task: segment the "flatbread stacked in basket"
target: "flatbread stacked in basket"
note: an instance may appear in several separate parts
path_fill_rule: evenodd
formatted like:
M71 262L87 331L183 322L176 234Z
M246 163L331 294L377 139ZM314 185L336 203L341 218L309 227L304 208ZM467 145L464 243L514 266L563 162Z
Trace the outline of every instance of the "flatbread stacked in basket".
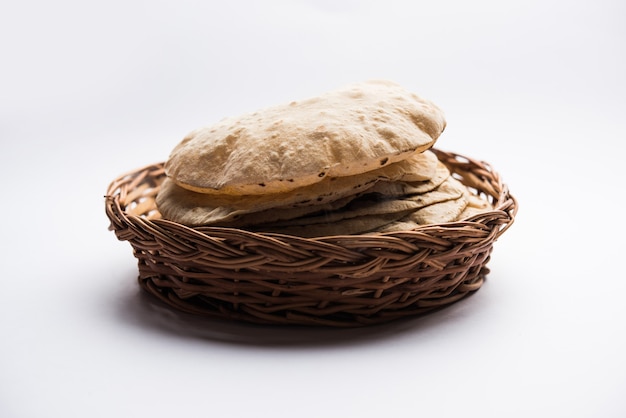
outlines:
M155 201L162 217L189 226L214 226L239 228L257 232L271 232L307 237L376 233L410 230L420 225L442 223L462 219L492 208L489 202L471 193L430 150L446 126L443 112L435 105L389 81L371 81L352 85L314 98L261 110L257 112L223 120L211 126L193 131L175 147L165 166L167 176Z

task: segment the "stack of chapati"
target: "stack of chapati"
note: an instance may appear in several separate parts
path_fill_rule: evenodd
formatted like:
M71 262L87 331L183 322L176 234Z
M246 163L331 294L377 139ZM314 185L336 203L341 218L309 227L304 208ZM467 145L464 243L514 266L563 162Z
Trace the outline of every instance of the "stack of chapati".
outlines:
M242 228L257 232L273 232L308 237L410 230L420 225L454 221L491 208L488 202L475 196L451 174L430 149L444 129L446 124L442 111L432 103L389 81L370 81L349 86L314 98L265 109L238 117L225 119L211 126L193 131L176 146L165 166L167 174L156 201L163 218L190 226L217 226Z

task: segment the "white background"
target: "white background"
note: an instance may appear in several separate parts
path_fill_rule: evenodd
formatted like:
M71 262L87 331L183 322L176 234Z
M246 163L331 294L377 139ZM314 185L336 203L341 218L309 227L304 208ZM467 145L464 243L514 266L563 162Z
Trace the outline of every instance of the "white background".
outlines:
M3 1L0 6L1 275L0 302L0 417L185 417L208 416L331 417L626 417L626 277L624 270L623 142L626 138L626 3L617 0L573 1L310 1L36 1ZM520 208L515 224L495 245L488 281L474 296L438 313L423 318L358 330L290 330L194 320L162 309L138 291L132 248L108 230L103 197L108 183L122 173L164 159L188 131L228 116L317 94L349 83L372 78L388 78L437 103L446 112L448 127L436 146L491 162L518 199Z

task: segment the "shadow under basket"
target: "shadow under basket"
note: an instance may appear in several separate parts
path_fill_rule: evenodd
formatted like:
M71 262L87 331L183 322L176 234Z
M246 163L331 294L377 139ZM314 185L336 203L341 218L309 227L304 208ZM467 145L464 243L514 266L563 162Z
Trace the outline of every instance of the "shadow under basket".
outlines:
M478 290L484 282L493 243L512 225L518 205L498 175L488 164L452 153L434 149L440 161L475 194L490 201L494 209L461 221L423 226L413 230L380 234L346 235L309 238L267 233L255 233L240 229L217 227L190 227L162 219L154 201L165 175L163 163L151 165L121 176L110 184L105 199L107 216L118 239L130 243L138 260L139 284L146 291L172 307L188 313L265 324L349 327L381 323L403 317L420 315L449 305Z

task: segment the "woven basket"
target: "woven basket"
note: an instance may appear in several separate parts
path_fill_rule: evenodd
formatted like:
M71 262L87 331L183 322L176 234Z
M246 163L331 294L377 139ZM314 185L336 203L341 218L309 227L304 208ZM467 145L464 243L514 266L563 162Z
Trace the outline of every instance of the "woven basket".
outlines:
M420 315L454 303L480 288L488 271L486 267L494 243L513 222L518 206L497 173L487 164L452 153L433 150L444 164L473 192L490 200L495 209L462 221L420 227L415 230L374 235L352 235L305 238L269 233L254 233L239 229L215 227L189 227L162 219L155 205L155 197L165 176L163 164L154 164L121 176L110 184L105 198L107 215L117 238L130 243L138 260L139 283L142 288L174 308L190 313L257 323L338 326L356 326L380 323L402 317Z

